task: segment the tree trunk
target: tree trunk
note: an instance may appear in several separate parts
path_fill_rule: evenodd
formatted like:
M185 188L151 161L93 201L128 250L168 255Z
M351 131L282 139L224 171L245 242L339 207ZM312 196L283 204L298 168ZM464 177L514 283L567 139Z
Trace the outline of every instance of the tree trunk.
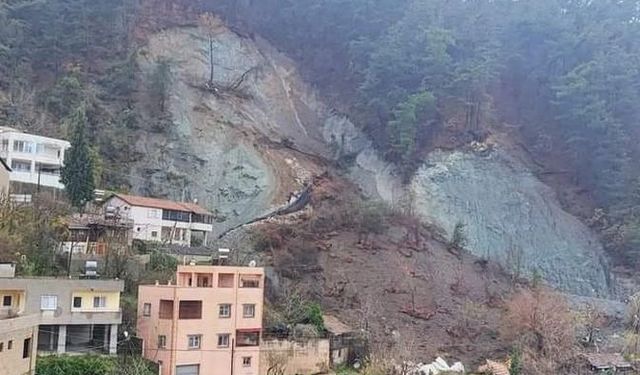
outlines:
M210 68L209 83L212 87L213 84L214 72L214 66L213 47L213 38L211 35L209 38L209 52Z

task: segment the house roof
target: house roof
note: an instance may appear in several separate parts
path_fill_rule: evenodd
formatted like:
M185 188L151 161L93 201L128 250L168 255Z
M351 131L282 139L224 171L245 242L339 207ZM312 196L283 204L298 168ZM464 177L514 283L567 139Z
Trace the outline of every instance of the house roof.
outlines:
M164 199L136 196L117 193L114 195L132 206L137 206L155 208L178 211L189 212L201 215L211 215L213 214L194 203L184 203L172 201Z
M324 325L327 331L335 335L340 335L353 332L353 329L339 320L339 319L334 316L330 315L323 315Z
M12 171L11 169L1 157L0 159L0 163L6 170L10 172Z
M598 369L604 369L604 370L612 368L631 368L631 364L627 361L624 358L621 353L589 353L584 355L590 365Z
M63 218L63 222L67 225L69 229L86 229L90 227L99 227L124 228L124 229L133 228L133 220L124 218L108 219L103 215L90 213L86 213L84 214L74 214Z

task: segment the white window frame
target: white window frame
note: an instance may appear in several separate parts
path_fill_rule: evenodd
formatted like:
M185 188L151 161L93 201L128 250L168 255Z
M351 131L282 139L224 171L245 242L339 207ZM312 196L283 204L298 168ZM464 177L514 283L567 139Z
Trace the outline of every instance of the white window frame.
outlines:
M243 304L243 318L255 318L256 306L255 304ZM248 313L248 309L250 310Z
M228 348L230 344L230 334L218 334L218 338L217 345L218 348Z
M96 308L106 308L106 296L94 296L93 299L93 307Z
M243 364L242 362L243 367L251 367L252 357L248 356L244 356L246 357L242 357L242 358Z
M189 335L187 336L188 340L188 349L200 349L201 347L202 335Z
M41 295L41 310L46 311L51 311L56 310L58 305L57 300L57 295Z
M219 307L219 318L229 318L231 317L232 305L230 304L220 304ZM223 313L223 311L226 311L226 313Z

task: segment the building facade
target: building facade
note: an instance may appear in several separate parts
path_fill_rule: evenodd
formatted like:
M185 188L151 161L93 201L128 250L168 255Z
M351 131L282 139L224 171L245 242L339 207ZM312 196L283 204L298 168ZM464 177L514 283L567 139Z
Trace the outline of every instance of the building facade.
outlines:
M69 142L62 140L24 133L15 129L6 127L0 127L0 156L11 169L10 176L10 181L20 183L37 185L59 189L63 189L64 185L60 181L60 170L63 165L65 152L71 146Z
M5 163L4 159L0 157L0 196L9 194L10 174L11 170L9 166Z
M124 219L129 219L133 221L133 239L186 246L206 244L209 235L213 230L213 214L193 203L183 203L160 199L119 194L115 194L106 200L104 204L106 210L115 210L118 216Z
M28 278L0 277L0 298L5 302L12 301L11 309L19 314L37 316L37 337L33 341L38 351L48 353L83 353L92 352L116 355L118 326L121 322L120 295L124 288L124 281L112 280L46 278ZM0 337L4 336L0 330Z
M82 213L84 214L74 214L64 218L64 223L68 233L61 244L61 252L67 253L73 249L73 254L85 254L91 256L104 256L110 251L125 251L127 246L131 246L132 240L133 220L123 219L114 215L102 214Z
M264 269L254 267L206 266L179 266L176 275L176 285L144 285L139 287L137 327L139 336L143 341L143 356L161 366L161 375L255 375L259 373L263 307L264 281Z
M25 310L25 292L21 290L7 289L0 287L0 374L7 375L21 375L34 374L36 357L34 348L37 348L38 328L39 318L37 314L27 314ZM0 277L13 277L15 270L15 264L0 264Z

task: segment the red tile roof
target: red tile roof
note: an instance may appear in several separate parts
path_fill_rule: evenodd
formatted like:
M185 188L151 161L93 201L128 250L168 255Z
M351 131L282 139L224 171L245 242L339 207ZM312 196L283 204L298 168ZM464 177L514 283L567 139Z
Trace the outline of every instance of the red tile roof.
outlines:
M117 193L119 194L113 194L132 206L138 206L163 209L186 212L190 212L201 215L213 215L210 212L194 203L181 203L163 199L135 196Z

